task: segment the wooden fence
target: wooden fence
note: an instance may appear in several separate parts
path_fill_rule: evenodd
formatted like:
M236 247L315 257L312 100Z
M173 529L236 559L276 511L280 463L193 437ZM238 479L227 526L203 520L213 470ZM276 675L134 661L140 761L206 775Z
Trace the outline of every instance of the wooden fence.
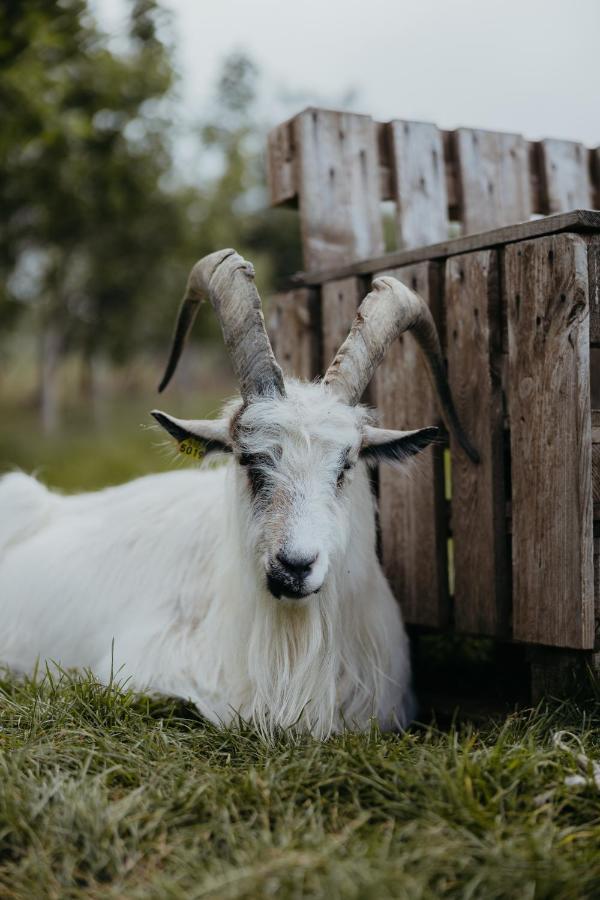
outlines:
M311 108L273 131L269 140L269 172L272 203L298 204L307 272L296 278L297 287L275 299L271 325L278 355L286 370L309 379L324 371L346 334L373 277L384 272L395 275L426 298L439 327L458 411L483 460L474 467L454 444L427 449L411 478L381 468L379 496L383 564L409 624L523 642L541 648L534 654L534 693L546 688L565 661L595 663L600 603L600 342L600 213L585 208L600 205L600 153L566 141L529 142L520 136L462 129L446 133L429 124L401 122L376 123L370 117ZM368 397L387 427L408 428L439 422L437 405L414 341L409 335L396 342L379 369ZM388 200L393 200L397 249L384 254L384 214Z

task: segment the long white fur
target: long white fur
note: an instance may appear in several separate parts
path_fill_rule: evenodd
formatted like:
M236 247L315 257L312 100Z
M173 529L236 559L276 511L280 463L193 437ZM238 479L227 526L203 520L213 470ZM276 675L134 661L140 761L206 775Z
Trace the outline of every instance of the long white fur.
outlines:
M321 739L344 727L366 729L374 716L384 728L407 725L412 713L408 643L399 610L376 556L375 509L365 464L358 460L340 491L334 486L340 458L349 446L356 461L367 413L339 402L324 386L288 381L286 398L251 403L240 418L240 438L249 452L272 453L276 468L268 467L281 503L253 503L246 474L233 458L221 466L158 474L94 493L60 497L23 473L10 473L0 480L0 661L20 671L31 671L39 660L53 660L65 667L89 667L102 679L108 679L113 666L136 689L190 698L211 721L228 723L240 715L268 735L278 728L307 731ZM324 581L320 590L301 601L276 600L266 588L265 562L283 542L300 553L320 552L313 578ZM235 404L226 410L226 419L236 412Z

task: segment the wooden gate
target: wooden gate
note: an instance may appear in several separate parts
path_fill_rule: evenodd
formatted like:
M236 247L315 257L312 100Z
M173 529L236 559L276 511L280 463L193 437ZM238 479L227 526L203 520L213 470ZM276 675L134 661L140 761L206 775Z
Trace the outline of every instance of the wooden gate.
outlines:
M453 443L428 449L411 478L402 478L384 468L380 473L380 514L383 564L409 624L523 642L549 649L533 655L536 693L551 684L545 676L565 660L594 662L600 588L600 497L600 371L595 365L600 346L600 213L589 210L600 205L600 152L566 141L529 142L519 135L464 129L446 133L429 124L396 121L380 124L365 116L310 108L274 130L269 137L268 169L272 203L298 205L306 271L296 278L296 288L275 298L271 324L278 355L287 371L309 379L323 373L344 338L374 275L392 273L426 298L441 333L451 386L462 421L481 455L481 465L473 466ZM412 337L406 336L390 349L368 394L386 427L409 428L440 422L436 401ZM394 251L385 253L384 222L393 209Z

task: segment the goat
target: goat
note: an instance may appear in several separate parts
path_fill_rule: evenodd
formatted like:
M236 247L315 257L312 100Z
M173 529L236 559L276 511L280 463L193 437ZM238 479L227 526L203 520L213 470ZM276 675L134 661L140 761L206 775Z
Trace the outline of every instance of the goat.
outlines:
M281 728L324 737L345 727L365 730L374 716L383 729L406 727L413 712L408 644L401 613L377 559L375 507L367 468L381 461L400 464L435 440L436 427L404 432L380 429L359 400L389 344L410 328L427 358L447 423L473 461L477 457L457 419L448 388L437 331L425 302L393 277L380 277L361 305L349 335L320 383L284 379L269 343L251 265L231 249L201 259L192 270L178 319L162 391L173 374L200 301L208 295L217 314L240 386L240 397L227 404L218 420L182 420L155 409L152 415L188 454L228 457L228 464L153 475L93 493L61 497L21 472L7 474L0 482L0 661L18 670L33 670L38 660L53 660L65 667L87 667L105 681L115 666L135 689L188 698L211 721L225 724L240 716L268 735Z

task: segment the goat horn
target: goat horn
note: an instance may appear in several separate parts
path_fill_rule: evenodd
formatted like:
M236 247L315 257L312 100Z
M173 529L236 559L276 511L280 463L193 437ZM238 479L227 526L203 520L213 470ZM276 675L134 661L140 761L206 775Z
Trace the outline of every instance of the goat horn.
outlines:
M257 395L285 395L282 371L275 359L266 330L260 299L254 281L254 268L233 249L224 249L204 257L195 264L189 276L185 294L178 314L167 366L158 390L162 392L169 382L177 366L187 336L192 326L202 300L208 296L219 321L223 335L244 400Z
M350 332L327 371L323 381L349 405L356 405L390 345L405 331L412 331L426 359L430 376L439 398L442 413L445 423L472 462L479 462L479 456L463 429L455 409L446 374L439 336L428 306L422 298L392 276L384 276L374 280L371 292L362 301Z

